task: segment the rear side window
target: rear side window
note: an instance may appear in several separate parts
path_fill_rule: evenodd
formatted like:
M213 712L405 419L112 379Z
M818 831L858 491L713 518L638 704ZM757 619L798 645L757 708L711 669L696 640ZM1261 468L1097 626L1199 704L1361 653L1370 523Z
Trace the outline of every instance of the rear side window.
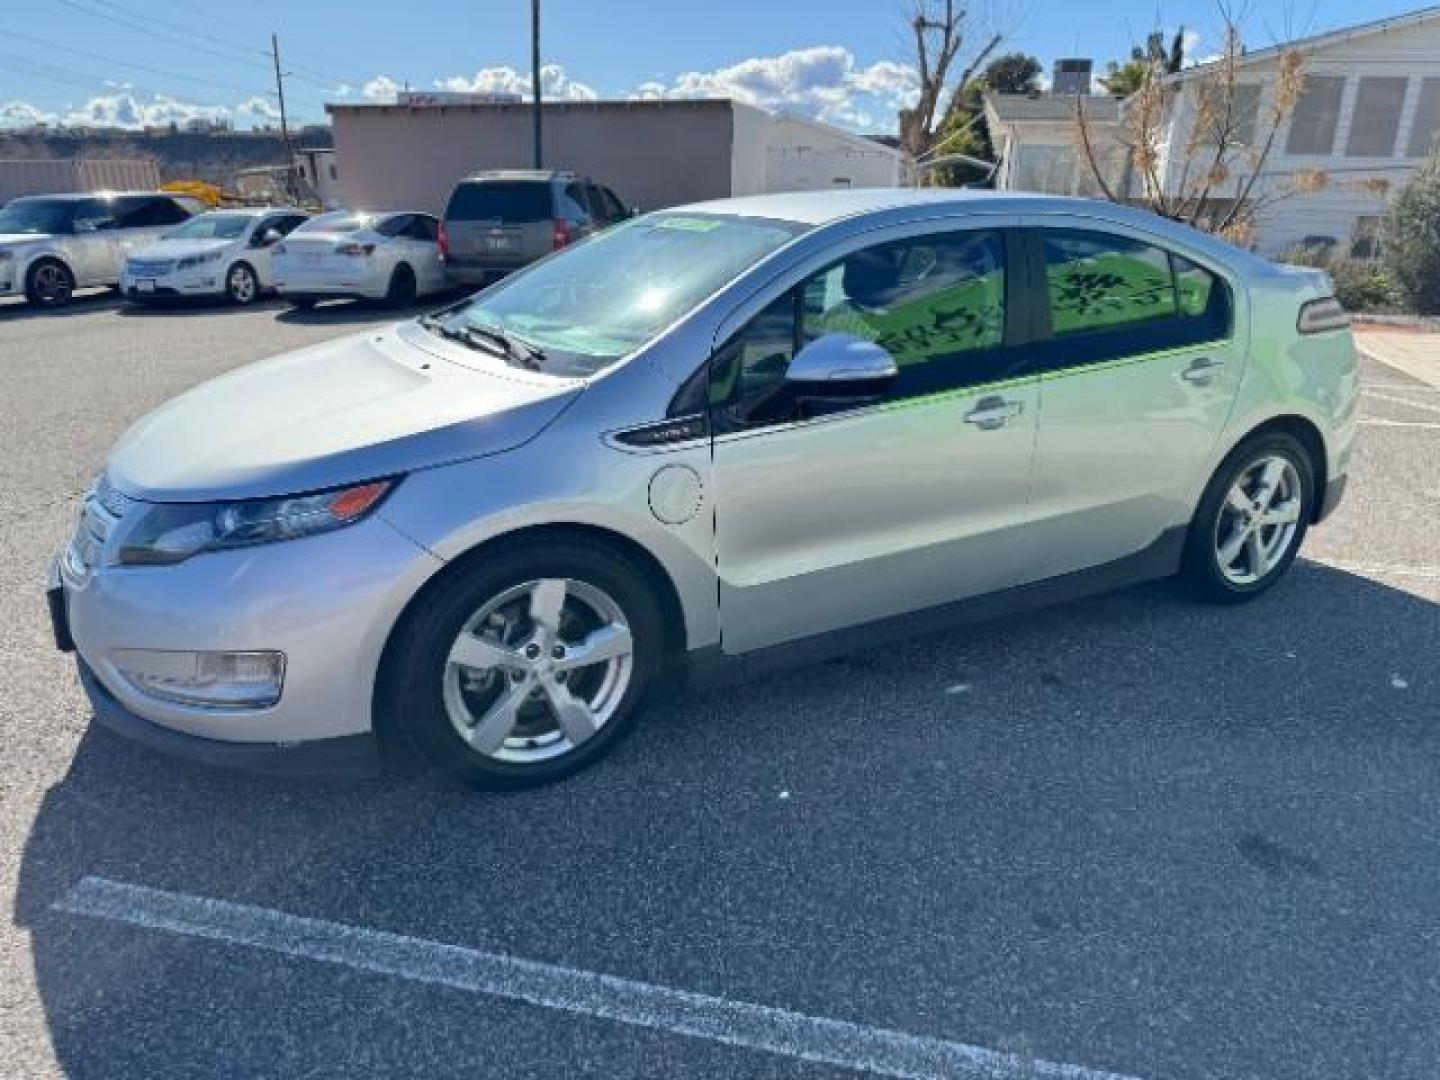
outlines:
M345 211L323 214L306 220L297 228L296 232L319 232L350 233L370 226L374 220L373 216Z
M426 215L416 214L413 219L406 235L413 239L424 241L438 241L438 224L435 219Z
M116 227L123 228L163 227L188 220L191 215L172 199L164 197L138 197L117 200Z
M461 183L453 192L445 213L445 219L455 221L494 221L521 223L552 220L553 212L549 183L542 182L484 181Z
M1121 236L1096 232L1049 230L1042 233L1039 246L1055 362L1049 366L1063 366L1122 357L1223 338L1229 333L1231 310L1228 286L1212 272L1168 250Z

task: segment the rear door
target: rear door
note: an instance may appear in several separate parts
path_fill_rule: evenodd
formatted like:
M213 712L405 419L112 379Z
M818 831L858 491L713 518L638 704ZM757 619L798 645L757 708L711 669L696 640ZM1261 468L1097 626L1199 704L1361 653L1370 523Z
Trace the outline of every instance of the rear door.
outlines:
M1213 450L1232 410L1246 359L1246 315L1239 290L1222 269L1168 248L1146 233L1077 219L1027 231L1034 307L1042 318L1034 354L1040 366L1040 427L1033 498L1031 535L1038 578L1100 565L1141 551L1189 520Z
M549 181L511 180L462 181L454 191L445 212L450 258L457 266L484 269L507 269L533 260L551 251L555 212Z
M1005 229L930 226L899 239L869 238L774 298L721 346L710 366L717 551L724 650L738 653L899 615L1017 584L1027 572L1023 532L1037 420L1036 379L1025 372L1025 312L1014 303L1015 234ZM784 371L802 343L835 331L854 334L882 344L896 358L900 375L877 399L827 404L795 400L784 392Z

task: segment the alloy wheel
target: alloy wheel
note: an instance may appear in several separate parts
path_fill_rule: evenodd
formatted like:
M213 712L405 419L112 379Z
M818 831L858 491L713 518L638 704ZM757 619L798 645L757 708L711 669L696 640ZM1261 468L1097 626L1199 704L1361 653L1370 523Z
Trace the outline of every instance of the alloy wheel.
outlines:
M230 298L237 304L248 304L254 300L258 291L255 276L245 265L235 265L229 272L227 285Z
M1265 578L1290 553L1299 530L1305 495L1299 473L1291 461L1281 455L1268 455L1258 459L1241 471L1232 484L1219 510L1214 535L1214 555L1221 574L1232 585L1249 586Z
M34 295L42 304L51 305L64 304L70 297L72 288L69 276L64 268L53 262L46 262L35 269L32 281Z
M634 639L622 608L606 592L586 582L565 578L545 578L513 586L488 601L466 622L451 647L443 675L443 699L452 727L474 751L496 760L520 764L549 760L568 753L590 739L614 716L630 684L633 668Z

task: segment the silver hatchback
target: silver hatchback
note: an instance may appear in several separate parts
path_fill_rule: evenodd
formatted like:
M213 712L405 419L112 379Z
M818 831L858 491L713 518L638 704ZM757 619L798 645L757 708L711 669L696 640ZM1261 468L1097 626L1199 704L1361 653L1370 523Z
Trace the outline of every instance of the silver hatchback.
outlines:
M192 197L159 192L71 194L17 198L0 209L0 296L19 294L42 308L67 305L76 288L118 285L127 255L158 240L170 229L205 209L203 203Z
M547 259L440 314L303 350L240 370L190 392L141 420L115 449L55 570L50 597L60 644L75 647L98 721L165 751L219 763L297 771L372 768L387 737L412 741L433 763L472 784L506 788L550 781L596 761L634 726L648 691L668 672L707 676L874 644L894 635L1180 572L1200 594L1223 603L1251 599L1272 586L1343 491L1356 426L1357 374L1348 325L1322 273L1279 266L1145 213L1082 200L955 192L857 191L768 196L702 204L639 217Z

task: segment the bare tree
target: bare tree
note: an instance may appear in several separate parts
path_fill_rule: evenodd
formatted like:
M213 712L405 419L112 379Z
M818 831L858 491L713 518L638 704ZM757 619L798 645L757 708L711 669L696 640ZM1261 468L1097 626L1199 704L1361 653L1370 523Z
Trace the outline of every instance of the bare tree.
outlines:
M1242 84L1237 77L1243 52L1239 31L1229 11L1224 8L1224 46L1220 56L1186 76L1170 72L1164 57L1153 52L1137 88L1122 104L1117 134L1106 136L1087 114L1083 98L1075 100L1075 140L1082 162L1104 199L1143 206L1160 215L1241 242L1248 241L1260 211L1278 199L1323 188L1329 179L1321 170L1307 170L1282 181L1261 184L1279 132L1293 114L1304 85L1304 57L1298 50L1281 49L1276 53L1274 73L1263 81L1268 94L1256 83ZM1119 178L1107 168L1106 148L1124 158L1129 177ZM1189 122L1177 125L1176 112L1181 109Z
M913 160L921 157L934 146L944 119L949 114L959 90L969 82L1001 42L1001 34L993 34L967 64L951 90L943 112L941 107L947 88L952 86L951 71L966 45L969 12L953 0L914 0L906 20L913 36L921 92L915 106L900 112L900 146Z

